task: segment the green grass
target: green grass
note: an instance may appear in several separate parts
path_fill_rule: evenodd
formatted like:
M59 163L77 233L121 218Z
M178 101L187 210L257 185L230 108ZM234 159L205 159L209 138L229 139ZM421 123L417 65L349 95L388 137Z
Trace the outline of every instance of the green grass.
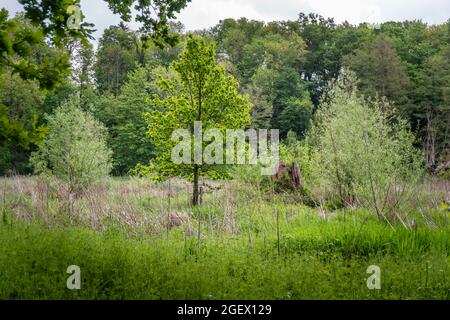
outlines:
M182 184L176 185L169 205L165 185L154 185L145 180L111 179L104 185L91 190L82 197L75 199L72 211L68 212L66 198L57 185L49 189L36 177L1 180L0 192L3 196L0 205L0 299L450 299L450 229L446 213L435 213L432 224L417 218L417 226L413 232L399 224L392 228L365 210L343 210L319 214L319 209L284 201L284 197L264 198L246 185L232 185L213 193L205 194L203 206L191 211L186 190ZM80 291L66 289L67 269L70 265L80 266L82 283ZM367 269L371 264L381 267L381 290L369 290L366 285ZM191 218L181 226L168 230L165 223L169 213L175 211L187 212Z
M278 256L276 233L264 239L256 236L251 242L242 237L213 238L201 240L194 238L185 238L181 229L174 229L168 237L143 240L131 239L119 233L114 232L102 234L83 228L65 228L49 229L43 226L13 222L0 224L0 298L5 299L450 299L450 287L450 233L446 232L408 233L384 230L382 225L364 228L356 242L351 240L352 229L347 233L341 233L339 223L322 225L318 221L291 234L281 236L281 255ZM66 270L69 265L78 265L81 269L82 286L80 290L67 290L66 285L67 276ZM366 283L368 265L378 265L381 269L381 290L368 290ZM318 229L326 231L322 236ZM338 233L342 237L334 238Z

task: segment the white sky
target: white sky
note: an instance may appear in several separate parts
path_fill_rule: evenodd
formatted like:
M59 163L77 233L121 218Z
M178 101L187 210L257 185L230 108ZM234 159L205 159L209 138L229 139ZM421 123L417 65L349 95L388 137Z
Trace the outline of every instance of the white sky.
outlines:
M221 19L246 17L246 18L266 21L281 20L295 20L300 12L315 12L327 17L334 17L337 22L346 20L351 23L370 22L398 21L419 19L430 24L445 23L450 17L450 0L444 0L192 0L188 5L178 16L178 20L184 24L187 30L193 30L207 28L217 24ZM97 31L94 35L97 39L101 34L103 29L120 21L120 17L112 15L103 0L81 0L81 8L86 17L86 21L94 23ZM20 11L21 7L16 0L0 0L0 7L4 7L12 13ZM134 29L138 26L133 23L129 26Z

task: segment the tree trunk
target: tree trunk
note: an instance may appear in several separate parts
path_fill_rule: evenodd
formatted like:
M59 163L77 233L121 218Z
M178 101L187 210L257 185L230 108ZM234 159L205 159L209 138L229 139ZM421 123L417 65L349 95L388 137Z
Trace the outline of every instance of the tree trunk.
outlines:
M431 111L427 112L427 133L425 149L426 155L426 159L427 167L430 173L434 173L436 166L436 131L434 127L433 120L433 116L431 112L429 112Z
M193 194L193 200L192 202L193 206L197 206L199 203L199 166L198 164L194 164L194 175Z

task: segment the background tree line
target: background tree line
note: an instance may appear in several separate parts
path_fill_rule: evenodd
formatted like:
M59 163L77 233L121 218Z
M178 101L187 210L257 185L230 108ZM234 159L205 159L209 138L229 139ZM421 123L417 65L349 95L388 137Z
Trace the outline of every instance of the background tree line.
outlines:
M344 69L351 69L359 79L358 91L370 100L385 97L390 103L384 107L407 119L417 138L416 145L424 150L427 166L431 172L444 171L450 160L450 103L450 60L450 22L435 26L429 26L421 21L387 22L376 28L364 23L357 26L312 14L306 15L301 13L296 21L263 22L245 19L226 19L210 29L194 32L217 45L216 59L240 84L240 93L248 94L253 105L250 126L257 128L279 128L284 139L291 130L299 139L303 137L320 103L333 95L329 82L339 78ZM112 151L113 173L117 175L127 174L139 164L145 164L155 156L154 148L146 133L148 124L141 115L149 110L148 98L159 91L154 81L179 55L187 36L181 24L169 22L167 32L172 38L180 38L180 42L170 42L171 46L161 48L161 43L144 36L144 30L130 30L124 23L105 29L96 49L86 40L68 37L63 48L38 39L27 48L27 59L39 66L45 66L44 70L58 76L59 83L45 83L45 77L25 77L10 64L2 62L0 69L0 155L0 175L9 172L30 173L29 156L46 134L47 124L44 114L51 114L74 95L81 109L90 113L107 128L107 143ZM42 27L31 24L30 17L19 15L14 18L2 15L2 25L11 24L23 31L39 33ZM69 63L71 67L68 71L62 66Z

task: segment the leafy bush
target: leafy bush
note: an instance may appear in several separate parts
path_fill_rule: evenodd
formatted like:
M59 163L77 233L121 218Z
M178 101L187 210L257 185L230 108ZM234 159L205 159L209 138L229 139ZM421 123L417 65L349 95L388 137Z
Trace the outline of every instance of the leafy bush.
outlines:
M370 102L365 101L356 91L356 80L352 74L344 74L343 78L337 82L332 91L331 100L322 103L312 128L307 137L308 143L311 147L311 176L319 187L316 193L325 198L334 198L343 205L356 205L367 208L372 208L378 216L390 223L397 220L407 225L405 218L400 215L400 211L405 213L403 206L412 192L412 188L421 176L423 169L421 152L414 147L415 137L409 130L407 122L394 114L393 109L385 100L378 100Z
M93 183L103 177L107 176L111 168L111 151L107 148L106 141L106 129L88 113L81 110L79 107L76 99L71 99L64 105L56 110L54 114L47 117L49 132L43 142L40 146L38 151L33 153L30 160L34 167L36 172L43 175L55 177L67 183L68 187L70 193L80 192Z

